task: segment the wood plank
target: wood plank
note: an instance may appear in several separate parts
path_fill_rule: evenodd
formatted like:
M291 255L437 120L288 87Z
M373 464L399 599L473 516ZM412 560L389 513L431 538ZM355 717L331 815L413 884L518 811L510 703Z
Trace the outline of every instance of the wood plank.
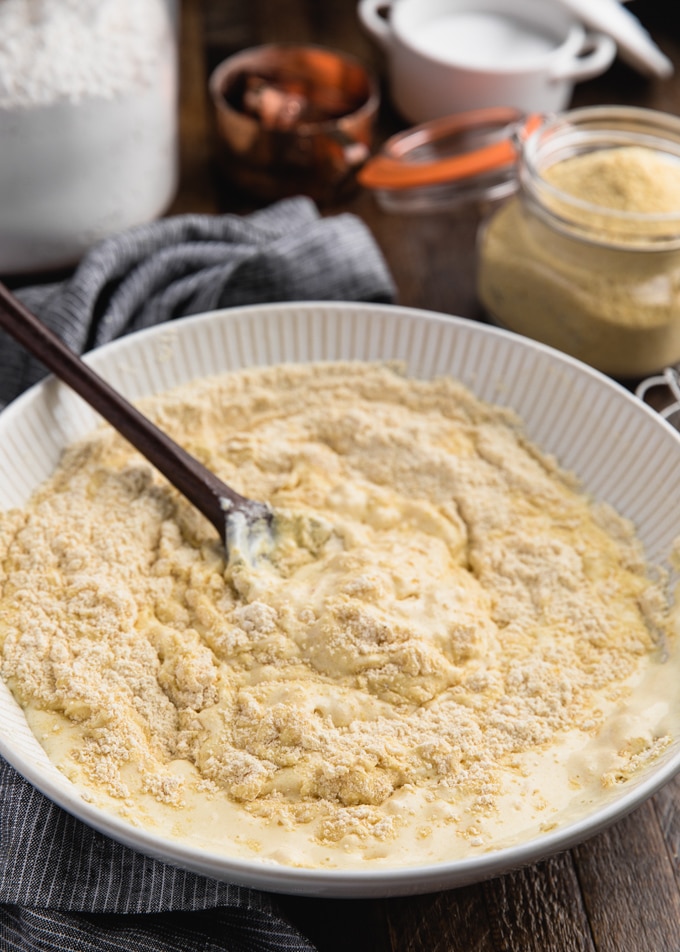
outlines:
M496 952L482 886L472 886L450 891L389 901L386 907L386 912L391 943L389 948L406 952Z
M386 900L343 900L311 899L291 896L280 898L282 906L291 920L315 945L319 952L387 952L393 952L385 916Z
M676 952L680 947L680 893L677 876L669 857L653 804L648 802L603 833L576 848L573 852L587 912L598 952Z
M488 882L485 886L485 896L494 938L494 948L506 952L596 952L579 883L570 853L561 853L537 865Z
M299 44L314 42L314 32L313 25L310 19L311 5L302 0L288 0L284 3L279 0L254 0L257 10L257 21L260 28L259 43L294 43Z
M570 855L565 853L532 867L477 885L429 896L415 897L389 903L386 908L392 948L412 952L596 952L578 882Z
M226 2L217 4L202 0L204 31L204 46L209 70L213 68L219 60L240 50L259 43L257 30L256 7L251 3L240 3Z
M214 133L212 116L207 89L207 72L204 50L203 0L183 0L180 13L179 71L180 75L179 112L180 151L179 158L179 189L167 214L200 213L213 213L218 211L217 185L214 164Z
M269 42L311 42L310 10L308 4L301 0L256 0L244 3L227 0L218 4L203 0L207 34L209 44L223 45L228 55L240 49Z
M669 861L673 869L677 884L680 890L680 775L678 775L661 790L654 798L652 802L668 853Z
M356 12L357 3L349 3L345 0L326 0L322 3L309 0L307 4L309 20L313 42L347 52L357 57L370 67L378 58L378 49L370 36L363 30Z

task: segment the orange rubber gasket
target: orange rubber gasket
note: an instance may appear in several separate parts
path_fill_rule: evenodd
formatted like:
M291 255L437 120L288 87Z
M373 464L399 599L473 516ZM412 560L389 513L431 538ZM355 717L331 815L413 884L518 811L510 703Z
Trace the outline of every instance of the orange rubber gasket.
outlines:
M389 140L383 152L371 158L358 173L358 180L362 186L372 189L390 189L394 190L437 185L473 177L513 164L517 158L517 143L532 133L545 118L538 114L523 115L509 109L486 109L459 114L416 127ZM511 125L514 118L515 122L512 135L466 153L425 161L410 161L405 157L414 147L485 124Z

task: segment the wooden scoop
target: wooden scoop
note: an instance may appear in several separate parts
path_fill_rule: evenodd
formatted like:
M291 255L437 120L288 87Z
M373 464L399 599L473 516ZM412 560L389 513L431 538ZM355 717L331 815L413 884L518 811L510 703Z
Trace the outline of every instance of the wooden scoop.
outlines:
M60 379L67 384L120 433L180 491L215 527L231 559L238 549L240 558L252 556L271 535L272 511L267 504L244 497L223 482L151 422L73 352L31 312L0 282L0 326Z

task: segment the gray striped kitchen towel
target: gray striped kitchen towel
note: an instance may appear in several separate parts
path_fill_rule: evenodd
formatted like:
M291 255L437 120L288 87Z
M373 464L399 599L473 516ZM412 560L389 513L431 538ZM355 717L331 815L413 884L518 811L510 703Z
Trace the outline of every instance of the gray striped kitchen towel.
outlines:
M18 289L17 295L78 354L123 335L171 319L225 307L289 300L333 300L390 302L396 293L393 280L370 232L359 218L348 213L322 218L310 198L298 197L279 202L247 217L192 215L177 216L137 227L100 243L86 256L72 278L62 283ZM46 374L43 366L0 332L0 408Z
M390 301L394 295L393 281L371 234L356 216L345 214L321 219L311 200L295 197L248 216L178 216L129 230L98 245L83 260L71 278L61 283L19 289L18 296L79 353L122 335L166 320L223 307L284 300L337 300ZM314 946L287 921L276 896L198 876L143 856L90 829L49 801L0 759L0 948L5 952L128 952L312 952ZM45 370L0 331L0 407L42 377Z

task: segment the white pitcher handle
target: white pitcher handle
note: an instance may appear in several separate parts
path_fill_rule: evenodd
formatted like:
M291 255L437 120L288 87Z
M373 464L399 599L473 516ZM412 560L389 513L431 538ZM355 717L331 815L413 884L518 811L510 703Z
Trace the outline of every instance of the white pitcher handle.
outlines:
M391 3L384 0L360 0L358 8L358 14L359 18L366 29L381 46L386 47L390 41L392 31L386 18L379 13L379 10L385 10L389 11L391 7Z
M601 74L611 65L616 55L617 47L613 39L605 34L597 33L586 33L581 49L575 58L569 62L561 64L551 71L551 80L555 81L570 80L577 81L589 79Z

